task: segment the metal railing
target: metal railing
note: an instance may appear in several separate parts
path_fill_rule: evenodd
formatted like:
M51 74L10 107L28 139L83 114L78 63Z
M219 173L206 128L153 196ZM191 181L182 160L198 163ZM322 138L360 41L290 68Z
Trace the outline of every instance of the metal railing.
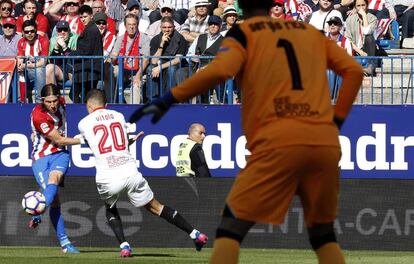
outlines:
M209 62L214 57L189 57L185 56L179 57L180 61L177 65L172 65L171 60L178 57L108 57L98 56L66 57L61 56L57 57L48 57L48 63L53 66L45 66L44 76L45 80L56 82L69 100L75 101L76 93L80 93L78 102L84 102L85 96L90 86L105 90L109 103L144 103L163 95L167 91L187 78ZM414 104L413 78L414 56L390 56L388 57L355 57L364 68L373 63L375 69L365 77L355 104ZM236 102L241 95L231 78L222 84L214 87L207 93L189 101L189 103L203 103L232 104ZM32 102L36 100L38 92L35 85L44 83L37 80L42 73L40 69L35 69L30 72L26 70L20 75L20 79L30 75L35 78L25 86L24 91L20 91L19 74L15 72L12 84L11 94L11 101L15 103L20 102ZM138 59L140 67L142 69L144 59L158 58L169 65L166 69L159 71L159 76L155 78L152 73L159 65L150 63L135 84L133 80L136 70L128 70L118 66L129 60ZM341 78L332 72L328 72L327 75L331 90L332 100L335 103L341 83ZM191 60L195 58L201 59L201 63L196 63ZM30 58L36 62L42 57ZM21 94L28 95L22 101Z

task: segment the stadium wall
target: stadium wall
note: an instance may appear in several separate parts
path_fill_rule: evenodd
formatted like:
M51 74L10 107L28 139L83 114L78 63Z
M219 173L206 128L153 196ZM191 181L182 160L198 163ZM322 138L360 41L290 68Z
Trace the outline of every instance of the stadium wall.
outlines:
M414 181L408 180L370 179L372 180L344 179L341 182L341 191L339 215L335 225L339 240L345 249L372 250L414 250L414 204L413 198ZM159 200L175 208L199 229L214 239L215 229L220 219L219 215L224 203L224 198L232 183L233 178L187 179L168 177L147 177L149 182ZM104 204L99 200L93 177L67 177L61 196L68 234L77 246L96 247L117 247L117 243L106 223ZM38 189L33 179L27 176L22 177L2 177L0 199L0 246L56 246L57 242L47 215L37 230L28 229L27 224L29 217L22 212L20 200L26 191ZM118 204L124 222L125 232L130 243L135 247L192 247L192 241L181 231L170 225L163 220L150 214L143 208L137 209L132 207L124 198ZM284 224L280 226L257 224L243 243L245 247L262 248L309 248L302 210L296 199L290 209ZM207 243L211 248L213 239Z

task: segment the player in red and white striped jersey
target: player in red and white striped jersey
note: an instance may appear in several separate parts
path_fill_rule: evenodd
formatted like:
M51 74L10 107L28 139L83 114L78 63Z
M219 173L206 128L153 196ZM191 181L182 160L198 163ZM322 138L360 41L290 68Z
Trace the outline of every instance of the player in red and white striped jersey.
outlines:
M80 138L70 138L66 137L66 128L65 105L64 99L60 94L60 90L55 84L48 84L43 87L41 94L42 101L33 108L31 115L33 150L32 155L33 161L32 168L36 181L43 190L43 193L46 199L46 206L50 209L49 214L59 242L63 252L74 253L80 253L71 243L65 231L64 220L60 208L60 202L58 192L58 186L62 186L64 176L69 166L70 158L65 146L70 145L81 144ZM29 227L34 228L41 222L41 216L35 216L29 223Z

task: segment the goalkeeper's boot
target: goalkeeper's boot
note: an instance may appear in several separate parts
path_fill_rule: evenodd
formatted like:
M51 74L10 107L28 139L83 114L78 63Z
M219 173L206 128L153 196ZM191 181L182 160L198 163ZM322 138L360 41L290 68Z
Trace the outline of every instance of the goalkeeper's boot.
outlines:
M201 251L202 247L207 243L208 237L204 234L200 232L197 232L196 234L196 238L193 240L195 244L196 249L197 251Z
M42 219L41 215L35 215L37 216L32 216L32 218L29 222L28 227L32 229L34 229L41 223Z
M129 245L125 245L121 247L120 256L124 258L130 257L132 256L131 252L132 254L132 250L130 246Z
M61 247L62 251L62 252L67 253L80 253L80 252L73 244L69 243L70 244L67 244Z

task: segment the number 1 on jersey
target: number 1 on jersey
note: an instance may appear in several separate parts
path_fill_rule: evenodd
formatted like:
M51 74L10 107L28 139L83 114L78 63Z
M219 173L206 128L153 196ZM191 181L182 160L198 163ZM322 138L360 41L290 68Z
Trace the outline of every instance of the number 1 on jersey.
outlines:
M284 49L285 51L287 56L289 68L290 69L293 87L291 88L294 90L303 90L303 86L302 85L300 72L298 62L294 51L293 46L288 40L284 39L280 39L277 43L277 47L285 48Z

